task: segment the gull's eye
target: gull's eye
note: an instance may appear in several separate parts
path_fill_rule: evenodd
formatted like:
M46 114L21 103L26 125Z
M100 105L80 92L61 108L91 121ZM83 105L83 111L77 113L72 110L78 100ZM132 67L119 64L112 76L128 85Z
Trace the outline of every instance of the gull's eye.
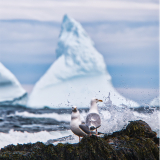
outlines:
M97 100L99 99L94 99Z

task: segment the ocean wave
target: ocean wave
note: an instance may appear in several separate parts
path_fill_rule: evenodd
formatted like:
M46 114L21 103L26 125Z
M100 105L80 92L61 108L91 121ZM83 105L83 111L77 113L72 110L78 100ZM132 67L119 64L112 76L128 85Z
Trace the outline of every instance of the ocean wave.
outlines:
M34 133L30 133L25 131L26 132L15 131L12 129L8 132L10 133L4 133L0 132L0 148L4 148L3 147L8 145L11 144L16 145L17 143L21 144L26 143L34 143L39 141L45 143L50 139L56 139L67 136L72 135L72 132L70 130L62 131L54 131L50 132L44 131Z
M32 118L47 118L54 119L58 121L63 121L70 122L71 118L71 115L69 114L64 114L50 113L36 114L27 112L27 111L22 112L16 111L15 114L7 115L10 116L18 116Z
M140 113L136 111L134 111L128 108L123 108L113 107L109 107L111 108L106 108L106 110L100 110L101 118L101 126L98 130L98 131L106 133L112 133L114 132L122 129L125 128L130 121L141 120L142 120L149 124L149 125L153 131L157 132L158 137L160 137L159 122L160 115L160 111L158 110L154 110L153 112L149 113Z
M142 120L149 124L149 125L153 131L157 132L158 136L159 137L160 137L159 126L160 110L155 110L152 112L139 112L132 110L128 108L121 108L115 107L111 106L113 107L107 107L100 110L101 122L101 127L97 129L99 132L110 133L120 130L126 126L129 122L129 121ZM71 131L67 129L63 129L63 131L59 131L58 126L60 125L54 125L56 126L58 131L42 131L33 133L10 130L9 133L0 133L0 147L3 147L10 144L14 144L21 143L19 144L28 143L34 143L38 141L44 142L44 143L52 139L52 140L71 135L75 138L72 141L66 140L60 142L62 143L74 143L78 142L78 136L73 135ZM13 113L7 116L19 116L23 118L23 117L34 118L51 118L45 120L49 121L53 121L51 120L54 119L58 121L63 121L70 122L71 116L70 114L46 113L39 114L27 112L28 111L19 112L21 111L16 111L13 115ZM33 128L37 126L38 126L42 128L46 125L41 122L37 124L31 124L27 123L22 125L21 127L23 128L28 127ZM84 122L88 113L83 110L81 113L81 117ZM49 125L45 127L52 128L53 128L52 124L50 125ZM55 144L59 143L60 141L57 141L53 143ZM60 122L62 125L64 124Z

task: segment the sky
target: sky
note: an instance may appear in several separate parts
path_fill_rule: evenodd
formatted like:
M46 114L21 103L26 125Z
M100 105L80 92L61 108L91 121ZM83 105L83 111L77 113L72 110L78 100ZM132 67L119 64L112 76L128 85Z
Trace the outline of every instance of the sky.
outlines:
M159 94L159 10L159 4L158 0L129 0L125 1L119 0L51 0L0 0L0 61L14 74L25 89L30 93L34 85L47 70L56 59L55 56L55 51L60 31L61 24L64 14L67 14L71 17L80 22L95 44L96 49L102 54L106 63L108 71L112 77L112 82L114 86L122 95L135 101L141 104L148 103Z

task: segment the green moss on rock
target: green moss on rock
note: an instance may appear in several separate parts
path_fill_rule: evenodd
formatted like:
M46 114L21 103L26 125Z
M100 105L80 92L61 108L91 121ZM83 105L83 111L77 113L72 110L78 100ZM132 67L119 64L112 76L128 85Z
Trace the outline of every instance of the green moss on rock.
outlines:
M140 120L141 121L136 121L130 122L126 128L118 132L114 132L111 136L106 134L103 138L97 137L93 135L91 137L87 136L83 137L80 143L76 144L64 144L60 143L55 146L51 144L47 145L43 144L44 143L39 142L32 144L26 144L10 145L5 147L1 149L0 154L0 159L5 160L11 159L12 160L29 160L27 159L35 160L39 159L44 160L49 160L53 159L58 160L112 160L158 160L159 156L158 149L159 142L155 132L152 131L149 125L145 122Z
M141 137L152 138L157 136L156 132L152 131L149 125L145 122L141 120L137 120L139 121L133 121L127 126L125 131L126 135L130 136L131 137L136 137L134 136L138 137Z

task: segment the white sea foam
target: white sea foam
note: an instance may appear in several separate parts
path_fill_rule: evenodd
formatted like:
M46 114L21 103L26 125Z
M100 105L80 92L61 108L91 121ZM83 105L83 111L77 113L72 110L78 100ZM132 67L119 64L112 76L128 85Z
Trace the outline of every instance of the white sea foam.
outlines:
M102 123L101 127L97 129L99 132L110 133L120 130L130 122L128 121L141 120L142 120L149 124L152 130L157 132L158 133L158 137L160 137L159 126L160 111L156 110L152 113L139 113L131 110L127 108L121 108L113 107L114 106L106 108L106 110L100 110L100 112ZM70 130L58 131L54 131L50 132L44 131L33 133L23 132L10 130L9 133L0 133L0 146L1 148L7 145L21 143L19 144L27 143L31 142L32 143L39 141L44 143L51 139L55 139L71 135L73 139L65 139L60 143L77 143L78 141L78 136L74 135ZM56 113L52 113L48 114L47 113L40 115L42 114L34 114L27 112L16 112L16 115L20 116L35 117L41 118L42 117L49 117L53 118L54 116L52 115L56 115L59 119L60 120L64 120L70 121L70 116L68 113L68 119L65 113L60 115ZM81 116L82 120L85 120L87 113L88 112L82 111ZM59 141L57 141L52 144L56 144L60 142Z
M46 142L50 139L55 139L63 137L68 136L72 133L71 132L70 130L64 131L53 131L51 132L43 131L35 133L22 132L18 131L10 130L9 133L0 133L0 148L2 148L7 145L12 144L17 145L17 143L21 144L26 143L34 143L38 141L46 143L44 142Z
M37 114L26 112L28 111L20 112L16 111L15 114L15 116L19 116L33 118L49 118L54 119L58 121L64 121L69 122L71 118L71 115L69 114L63 114L53 113L49 113ZM8 116L14 116L12 115L14 114L10 115Z
M126 107L124 108L113 106L111 107L104 108L99 110L101 118L101 126L98 130L98 131L106 133L111 133L120 130L126 126L129 122L129 121L142 120L149 124L152 130L157 132L158 136L160 136L159 126L159 122L160 114L159 110L156 110L152 113L140 113L132 110ZM81 118L84 122L85 121L87 114L87 112L83 111L81 114Z
M135 111L133 111L127 108L123 109L121 108L116 108L112 107L114 108L109 108L108 110L104 111L100 111L100 112L102 119L102 124L100 128L99 127L99 131L107 133L112 133L112 132L120 130L126 126L129 122L130 121L138 120L142 120L149 124L149 125L153 131L156 131L158 135L158 137L160 136L159 125L160 112L157 110L156 110L152 113L139 113Z

